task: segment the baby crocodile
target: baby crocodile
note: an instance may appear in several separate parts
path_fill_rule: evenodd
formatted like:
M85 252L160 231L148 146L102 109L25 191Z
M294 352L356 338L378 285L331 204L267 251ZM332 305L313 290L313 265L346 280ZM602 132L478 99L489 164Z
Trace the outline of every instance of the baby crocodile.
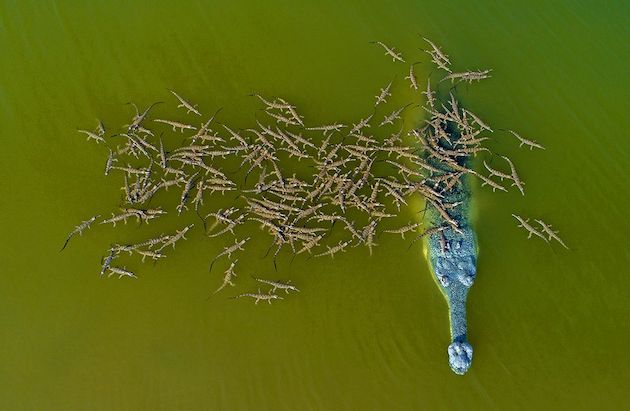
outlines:
M246 293L238 295L231 298L235 299L243 297L250 297L255 299L255 304L257 304L261 300L265 301L264 300L268 301L269 304L271 304L271 300L278 299L283 299L282 297L275 294L274 293L273 295L271 290L268 294L262 294L259 288L257 293Z
M290 284L290 280L285 283L277 281L274 281L262 279L254 277L253 277L256 281L270 285L274 288L269 292L274 292L278 289L284 290L288 295L289 291L289 290L299 292L300 290L296 287Z

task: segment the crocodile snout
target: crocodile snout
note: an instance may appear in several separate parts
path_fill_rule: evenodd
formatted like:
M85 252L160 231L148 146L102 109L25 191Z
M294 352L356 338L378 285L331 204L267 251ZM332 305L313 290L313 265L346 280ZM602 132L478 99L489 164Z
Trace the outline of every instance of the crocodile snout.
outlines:
M461 375L465 374L471 366L473 351L472 346L466 342L454 342L448 346L449 364L451 368L456 374Z

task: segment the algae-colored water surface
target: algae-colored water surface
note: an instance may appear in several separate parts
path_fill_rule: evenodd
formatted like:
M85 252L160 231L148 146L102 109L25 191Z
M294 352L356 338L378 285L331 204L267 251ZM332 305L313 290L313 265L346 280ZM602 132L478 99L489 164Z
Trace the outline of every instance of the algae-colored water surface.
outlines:
M623 209L629 204L624 172L630 161L624 106L629 87L623 80L628 62L628 6L581 2L421 3L341 2L193 2L179 6L164 2L20 2L3 2L0 9L0 128L5 154L0 165L2 256L0 260L0 306L3 322L0 353L1 409L230 409L345 410L622 408L630 375L625 347L629 337L628 222ZM469 296L470 341L475 347L475 364L464 378L453 375L445 363L448 336L446 304L433 283L419 246L408 250L397 239L384 237L372 257L362 247L329 260L279 264L277 274L302 285L299 297L269 307L220 298L205 300L220 279L207 273L207 261L224 247L222 242L186 241L170 258L143 272L140 282L100 280L94 263L116 237L88 231L61 254L57 252L71 226L92 213L106 214L118 205L119 184L102 176L103 153L75 132L99 115L121 125L128 119L124 104L132 99L145 107L172 87L209 110L223 105L229 123L251 124L256 103L246 96L254 90L289 98L314 120L359 119L371 106L375 89L390 81L390 63L367 43L379 39L406 51L421 47L418 32L437 41L463 66L494 68L493 78L460 93L467 105L499 127L512 127L546 145L547 151L534 154L516 148L513 142L496 142L496 148L517 161L528 188L527 195L495 193L474 186L475 222L480 247L477 284ZM509 211L550 218L572 249L568 252L529 240L515 225ZM258 243L243 264L246 271L271 274L274 264L263 257L267 243ZM428 68L416 65L418 79L428 76ZM122 230L131 238L137 233L130 225Z

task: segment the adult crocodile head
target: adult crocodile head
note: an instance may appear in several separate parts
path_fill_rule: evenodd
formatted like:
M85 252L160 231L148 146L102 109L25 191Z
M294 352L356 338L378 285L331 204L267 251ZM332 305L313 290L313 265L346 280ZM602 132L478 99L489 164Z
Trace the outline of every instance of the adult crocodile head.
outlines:
M457 233L452 230L445 230L442 234L429 237L426 251L434 274L440 288L446 298L449 307L450 327L452 342L447 348L449 365L455 374L464 375L471 366L473 350L467 339L466 304L468 292L473 283L476 276L477 249L476 238L470 226L464 226L461 233Z

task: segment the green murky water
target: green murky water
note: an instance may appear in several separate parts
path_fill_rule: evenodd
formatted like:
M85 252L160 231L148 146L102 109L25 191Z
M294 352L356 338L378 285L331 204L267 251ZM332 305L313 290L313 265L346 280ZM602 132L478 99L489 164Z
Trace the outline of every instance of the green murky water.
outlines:
M630 143L627 126L629 7L618 2L395 2L198 1L179 4L163 1L22 1L0 1L0 133L4 150L0 166L0 227L2 235L0 270L0 408L6 410L261 410L620 409L630 386L628 239L630 225L625 209L630 203L627 187ZM510 127L547 145L544 152L519 151L510 139L498 142L492 147L514 159L527 184L527 195L494 193L478 188L475 195L480 251L478 280L469 297L469 338L476 351L472 369L464 378L452 374L445 359L448 333L446 304L430 276L418 246L407 252L406 243L383 236L373 258L360 248L331 260L281 260L277 278L292 278L304 291L272 306L206 296L220 283L220 273L207 274L207 261L225 245L194 234L171 257L152 268L143 265L138 282L99 279L99 259L113 239L143 237L132 228L91 230L61 254L57 252L69 229L94 213L106 214L118 204L118 182L101 175L105 153L75 132L76 127L92 127L97 116L112 124L123 124L130 114L124 103L133 100L143 105L166 97L166 87L180 91L209 112L224 106L224 121L250 125L255 103L245 95L254 90L285 96L315 122L355 120L370 111L374 93L392 79L392 64L367 41L382 39L412 56L420 45L419 32L439 42L460 68L493 67L493 80L462 90L463 101L498 128ZM509 213L546 218L560 230L571 251L524 238ZM244 272L273 273L271 259L261 259L267 244L259 242L243 264ZM418 78L425 78L429 69L417 65Z

